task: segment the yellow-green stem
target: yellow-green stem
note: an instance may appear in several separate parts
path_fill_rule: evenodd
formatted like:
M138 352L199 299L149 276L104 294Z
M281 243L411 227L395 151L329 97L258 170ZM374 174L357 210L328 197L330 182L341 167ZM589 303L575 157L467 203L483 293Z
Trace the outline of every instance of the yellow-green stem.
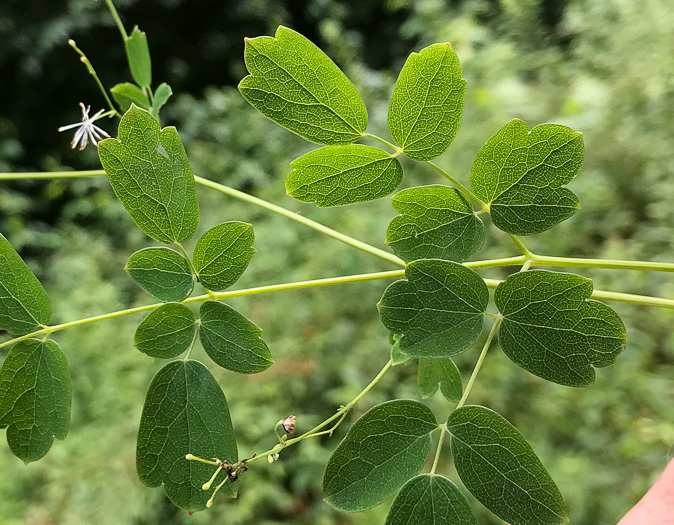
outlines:
M440 424L439 428L441 432L436 450L433 464L429 475L435 475L436 469L438 465L443 445L446 431L447 429L446 424Z
M120 33L125 42L128 37L128 35L121 20L112 0L106 0L106 3L114 19Z

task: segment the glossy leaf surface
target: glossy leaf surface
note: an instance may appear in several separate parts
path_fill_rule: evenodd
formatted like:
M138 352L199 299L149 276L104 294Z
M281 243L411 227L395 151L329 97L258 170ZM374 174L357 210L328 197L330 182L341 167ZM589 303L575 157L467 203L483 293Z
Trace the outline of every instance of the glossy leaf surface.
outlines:
M130 276L146 291L163 302L180 302L189 296L193 289L194 283L194 278L187 261L182 254L168 248L160 247L153 247L140 250L131 255L125 267Z
M48 325L52 319L52 307L50 299L42 285L4 236L0 233L0 330L4 330L14 335L23 335L30 332L36 328L38 324Z
M580 170L584 157L583 135L563 125L551 124L539 125L530 130L523 121L515 119L507 124L482 147L473 165L470 178L472 187L477 196L489 205L493 223L502 230L517 235L527 235L542 232L570 217L579 209L580 205L575 194L563 186L571 181Z
M262 330L256 325L234 309L227 305L216 301L208 301L201 306L200 313L201 320L200 339L206 352L216 364L232 371L244 374L252 374L264 371L274 362L268 347L261 337Z
M178 303L168 303L153 311L143 320L136 330L134 338L134 345L142 352L149 356L165 359L176 357L186 351L190 346L194 338L197 327L195 317L192 311L188 306Z
M218 384L205 366L197 361L174 361L163 367L153 379L148 390L141 418L137 441L136 460L137 472L142 482L153 487L163 484L167 496L177 506L189 511L197 511L205 509L210 492L202 490L202 485L213 473L212 466L184 459L187 452L203 458L215 457L234 463L239 458L226 399ZM233 496L235 492L230 484L223 486L224 493Z
M160 242L170 243L187 241L195 234L199 221L199 212L195 181L182 143L174 126L160 129L159 122L148 112L133 105L121 118L117 139L111 138L100 142L98 146L99 157L115 193L136 224L150 237Z
M27 339L16 344L7 355L0 371L0 428L7 428L7 438L11 451L26 463L38 460L47 454L53 443L54 438L65 439L69 428L72 394L71 375L65 355L57 343L51 340L43 341L35 339Z
M279 26L274 37L247 38L244 53L245 64L250 74L240 82L239 89L244 98L266 117L311 142L327 145L348 144L358 139L367 127L368 117L364 102L350 80L326 54L301 34L283 26Z
M337 206L369 201L380 198L391 193L402 182L403 172L399 161L380 149L362 145L346 145L344 146L330 146L313 151L295 160L291 164L293 169L286 179L286 190L289 195L303 202L314 202L321 207Z
M342 511L361 511L377 505L398 492L405 482L418 473L425 463L431 447L430 432L437 428L437 423L430 409L418 402L410 400L394 400L375 406L356 421L329 460L323 480L323 487L327 502Z
M406 279L394 282L385 291L378 305L381 321L390 332L403 334L399 341L401 351L413 357L447 357L464 351L477 340L483 328L483 315L486 309L489 297L488 289L480 276L472 270L454 262L435 259L413 261L405 269Z
M452 413L448 421L448 429L452 437L451 444L455 467L464 485L482 504L499 517L512 525L546 525L561 524L568 521L566 505L559 490L530 446L516 428L504 418L492 410L479 406L465 406Z
M437 258L461 262L468 260L481 248L485 236L484 225L481 220L473 211L471 204L455 189L440 185L433 185L410 188L402 191L392 197L393 208L401 214L390 222L386 235L386 242L400 258L406 261L421 259Z
M396 498L390 510L386 520L386 525L478 525L468 502L456 485L443 476L423 474L412 479L405 484Z
M457 56L449 43L432 44L418 53L412 53L408 58L400 73L392 95L388 116L388 126L392 137L401 147L406 155L415 160L426 161L440 156L452 142L458 131L463 111L466 82L462 77L461 67Z
M595 369L613 364L626 345L626 330L619 316L609 307L595 300L589 299L593 289L592 280L578 275L538 270L532 270L512 275L499 285L495 293L495 302L504 317L499 333L499 340L504 353L517 364L535 375L560 384L579 387L591 384L595 377Z
M226 289L237 281L244 272L255 252L253 245L255 240L252 226L248 223L234 221L221 224L209 230L199 239L193 254L193 262L201 283L207 290L218 291Z

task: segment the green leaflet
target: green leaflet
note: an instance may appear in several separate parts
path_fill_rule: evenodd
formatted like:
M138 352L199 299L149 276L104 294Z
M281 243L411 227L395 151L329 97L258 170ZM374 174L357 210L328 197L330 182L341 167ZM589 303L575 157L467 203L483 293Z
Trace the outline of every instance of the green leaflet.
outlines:
M217 365L233 371L244 374L252 374L264 371L274 362L266 344L260 337L262 330L256 325L234 309L227 305L216 301L208 301L203 304L200 310L201 326L199 334L203 346L206 352Z
M239 459L226 399L218 384L205 366L197 361L174 361L163 367L153 379L148 390L141 418L137 441L136 466L140 480L148 486L155 487L163 484L167 496L177 506L189 511L205 510L210 493L201 489L202 485L213 473L214 467L185 459L187 452L203 458L215 457L234 463ZM227 483L223 488L225 495L234 496L236 491Z
M391 351L391 356L392 366L404 365L411 361L413 358L401 352L398 341L395 341L392 346Z
M193 289L194 283L194 277L187 261L182 254L165 247L154 247L140 250L131 255L125 267L130 276L146 291L163 302L180 302L189 296Z
M400 145L406 155L415 160L424 161L433 159L441 155L452 142L458 131L463 113L466 82L462 77L461 67L457 56L449 43L442 43L429 46L417 53L412 53L405 63L396 83L389 106L388 125L392 138Z
M132 105L122 118L119 125L118 139L106 139L98 144L99 158L109 178L112 188L136 224L150 237L160 242L170 243L187 241L195 234L199 221L199 212L195 181L181 140L174 126L161 129L159 123L149 112Z
M128 83L121 83L114 86L110 89L112 95L114 99L119 105L122 112L125 113L131 106L133 104L143 109L150 110L151 106L147 96L137 85L126 82Z
M166 103L173 93L171 87L166 83L161 83L155 91L152 104L151 112L156 118L158 115L160 110Z
M406 261L411 261L419 259L437 258L461 262L470 259L481 247L485 236L484 225L479 217L475 214L469 201L455 189L440 185L431 185L406 189L392 196L393 208L401 214L390 222L386 235L386 242L400 258Z
M5 237L0 233L0 330L5 330L14 335L24 335L35 329L38 324L48 325L52 319L52 306L46 291Z
M533 270L512 275L499 285L495 293L495 304L504 316L499 333L499 342L505 354L517 364L535 375L560 384L579 387L591 384L595 377L594 367L604 367L612 364L626 346L626 330L619 316L609 307L597 301L589 299L593 289L592 280L578 275L538 270Z
M219 225L209 230L199 239L193 254L193 262L201 283L207 290L218 291L226 289L237 281L244 272L255 252L253 245L255 240L252 225L243 222L231 221Z
M396 498L387 516L386 525L478 525L468 502L459 489L449 480L443 476L423 474L412 479L405 484Z
M413 261L405 269L406 279L394 282L385 291L378 305L381 321L390 332L403 334L399 341L401 351L413 357L447 357L464 351L477 340L483 328L483 315L486 309L489 297L488 289L480 276L472 270L454 262L434 259Z
M165 359L176 357L186 351L192 345L197 327L194 314L186 305L178 303L168 303L153 311L141 322L136 331L134 338L134 345L142 352L150 356Z
M134 79L137 84L144 87L150 87L152 79L151 66L151 61L147 39L145 32L140 31L136 25L130 35L125 39L125 48L128 61L131 72Z
M27 339L16 344L10 351L5 359L0 372L0 428L7 428L7 438L10 448L15 455L27 463L37 460L45 456L53 444L54 438L65 439L69 429L72 392L70 372L66 357L57 343L51 340L43 341L35 339Z
M290 163L293 169L286 179L286 190L289 195L303 202L315 202L318 207L338 206L374 200L389 194L401 183L403 175L402 167L397 159L380 149L362 145L345 145L324 147L306 154Z
M327 145L348 144L358 139L365 130L368 122L367 110L363 101L356 89L346 76L328 56L304 36L284 26L279 26L274 38L266 36L245 39L244 57L246 66L250 74L240 82L239 89L243 97L255 108L271 120L311 142Z
M393 400L373 407L357 420L332 455L327 465L323 481L323 488L327 502L342 511L360 511L376 506L399 491L403 484L418 473L425 464L431 445L430 433L438 427L433 412L419 402L410 400Z
M482 504L499 517L512 525L553 525L568 522L566 505L559 490L530 446L516 428L496 412L481 406L465 406L451 413L447 425L452 438L451 442L454 464L464 485Z
M515 119L507 124L482 147L472 167L470 179L475 194L490 206L490 212L494 225L506 232L518 235L527 235L542 232L570 217L579 209L580 205L576 195L563 186L571 181L580 170L584 156L583 135L563 125L551 124L539 125L530 130L523 121Z
M439 386L443 396L450 402L458 402L462 396L463 390L461 378L459 371L453 361L449 358L442 358L434 359L420 358L418 366L418 387L424 399L433 396L437 391Z

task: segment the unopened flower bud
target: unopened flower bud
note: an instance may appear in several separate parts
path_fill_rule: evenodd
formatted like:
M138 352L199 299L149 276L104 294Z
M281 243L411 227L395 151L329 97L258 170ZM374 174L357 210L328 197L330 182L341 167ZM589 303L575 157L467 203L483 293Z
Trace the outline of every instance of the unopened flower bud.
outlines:
M296 416L292 415L291 415L287 417L287 418L283 420L282 425L284 429L284 431L288 434L293 432L295 428L296 420Z

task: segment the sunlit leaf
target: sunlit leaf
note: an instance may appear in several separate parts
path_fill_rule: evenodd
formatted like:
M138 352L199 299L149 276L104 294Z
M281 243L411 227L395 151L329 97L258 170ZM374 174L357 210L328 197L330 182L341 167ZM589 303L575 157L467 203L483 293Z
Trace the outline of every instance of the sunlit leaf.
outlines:
M463 494L453 483L443 476L423 474L412 479L405 484L396 498L387 516L386 525L478 525L468 502Z
M72 392L70 371L65 355L57 343L51 340L43 341L35 339L27 339L16 344L10 351L5 359L0 372L0 428L7 428L7 438L11 451L26 463L38 460L47 454L53 443L54 438L65 439L69 429Z
M475 342L481 333L483 325L483 315L486 309L489 297L488 289L480 276L472 270L454 262L434 259L416 261L408 264L405 271L406 279L394 282L385 291L378 305L381 319L385 327L392 332L402 334L399 342L401 351L413 357L446 357L462 352Z
M194 278L187 261L182 254L168 248L160 247L143 249L132 254L124 268L134 280L146 291L163 302L179 302L188 297L192 291L194 284Z
M530 446L516 428L496 412L481 406L465 406L452 412L447 424L451 437L452 451L455 467L464 485L482 504L499 517L512 525L548 525L561 524L568 521L566 505L559 490Z
M358 419L332 455L327 466L323 481L323 487L327 502L342 511L361 511L377 505L397 493L404 483L419 472L425 463L431 447L430 432L437 428L437 422L432 412L419 402L408 400L394 400L375 406Z
M580 205L575 194L563 186L571 181L580 170L584 156L583 135L563 125L551 124L539 125L530 130L523 121L515 119L507 124L482 147L473 165L470 178L472 187L477 196L488 204L494 225L507 232L519 235L527 235L542 232L570 217L579 209Z
M51 302L44 288L4 236L0 233L0 330L5 330L14 335L22 335L30 332L36 328L38 324L50 324L52 317L52 307Z
M392 197L393 206L401 215L392 220L387 230L386 241L397 255L406 261L411 261L419 259L437 258L461 262L468 260L479 250L484 240L484 225L480 219L473 211L471 204L455 189L440 185L432 185L411 188L401 191Z
M184 459L187 453L209 459L214 457L234 463L239 459L226 398L218 384L205 366L197 361L175 361L166 365L156 374L149 387L142 413L138 435L136 455L137 472L142 482L153 487L163 484L167 496L178 507L191 511L205 510L210 493L201 489L202 485L213 474L213 467ZM234 496L234 489L227 483L223 488L225 494Z
M247 38L244 53L245 64L250 74L240 82L239 89L244 98L266 117L309 141L325 145L348 144L359 138L366 128L368 120L365 104L353 84L327 55L301 34L283 26L279 26L274 37Z
M183 304L177 303L168 303L153 311L141 322L136 331L134 338L134 345L142 352L152 357L167 359L175 357L186 351L193 342L197 326L194 314L190 308Z
M145 87L150 87L152 80L151 61L147 39L145 32L140 31L136 25L131 33L125 40L125 48L130 69L135 82L139 85Z
M216 301L208 301L203 304L200 310L201 326L199 335L203 346L206 352L216 364L230 370L244 374L252 374L264 371L274 362L266 343L260 338L262 330L256 325L234 309L227 305Z
M110 89L112 95L114 99L119 105L122 112L124 113L134 104L143 109L149 110L151 106L147 96L137 85L129 83L121 83L114 86Z
M592 280L578 275L538 270L532 270L511 275L508 279L499 285L495 293L495 302L504 317L499 333L499 340L504 353L517 364L535 375L560 384L579 387L591 384L595 377L595 369L613 364L625 347L626 341L626 330L619 316L609 307L597 301L589 299L593 289Z
M157 88L153 96L152 106L151 113L156 117L159 113L160 109L164 106L173 93L171 87L166 83L161 83Z
M235 283L244 272L255 252L253 245L255 240L252 225L243 222L231 221L219 225L209 230L199 239L193 254L193 262L201 283L207 290L218 291L223 290Z
M304 155L290 163L293 169L286 179L286 190L289 195L303 202L314 202L320 207L337 206L374 200L389 194L401 183L403 175L402 168L398 160L380 149L362 145L345 145L324 147Z
M389 108L388 125L392 137L401 147L407 156L416 160L429 160L440 156L452 142L458 131L463 112L466 83L462 78L461 67L457 56L449 43L443 43L432 45L409 56L400 73L393 92Z
M418 368L418 386L423 398L427 398L433 396L437 391L439 387L443 396L449 401L454 402L458 402L462 395L463 391L462 383L460 374L454 362L449 358L436 358L438 359L420 358Z
M167 243L182 242L190 239L196 231L199 223L199 212L195 181L182 143L174 126L161 129L158 121L148 112L132 105L120 121L118 139L107 139L99 143L98 148L100 160L108 176L114 191L136 224L149 236L158 241Z

